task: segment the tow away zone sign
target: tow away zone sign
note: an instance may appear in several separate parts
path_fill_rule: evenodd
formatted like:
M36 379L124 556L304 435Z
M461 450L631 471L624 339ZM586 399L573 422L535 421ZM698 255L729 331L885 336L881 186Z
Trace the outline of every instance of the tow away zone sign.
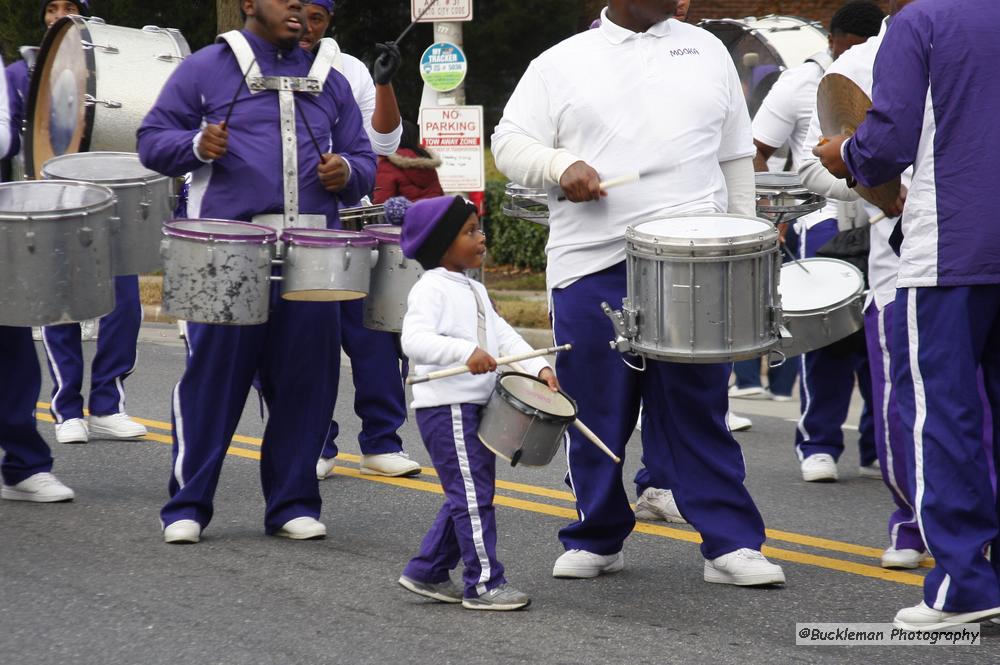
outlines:
M438 171L443 190L447 192L464 192L483 191L485 187L483 129L483 106L478 106L423 107L420 112L421 139L426 146L441 156L443 162Z

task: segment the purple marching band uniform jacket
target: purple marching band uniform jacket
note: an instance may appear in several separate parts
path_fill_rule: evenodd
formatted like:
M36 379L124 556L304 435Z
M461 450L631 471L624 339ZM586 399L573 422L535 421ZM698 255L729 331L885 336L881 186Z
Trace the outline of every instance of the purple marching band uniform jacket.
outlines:
M5 158L15 156L20 152L21 142L20 134L30 85L30 75L27 62L22 59L9 65L4 72L8 89L8 100L10 115L11 139L9 149Z
M289 521L301 517L319 518L321 502L314 468L332 417L339 374L340 318L337 303L294 302L280 299L274 286L269 322L255 327L188 324L188 365L173 394L174 444L170 499L160 512L163 526L190 518L204 528L212 518L214 491L225 453L236 429L252 382L256 379L269 411L261 455L261 483L266 502L265 530L273 534ZM188 217L250 221L259 214L286 214L280 93L270 89L252 93L243 78L250 66L241 64L229 44L218 42L188 57L173 74L137 133L140 157L145 166L174 177L193 171L188 207ZM347 80L327 63L313 77L323 83L317 92L294 92L298 177L298 211L303 215L324 215L327 228L339 228L338 208L356 204L373 186L376 160ZM247 45L229 35L243 51L242 60L254 59L262 77L308 77L318 57L296 46L285 51L243 30ZM236 90L241 89L228 124L228 151L221 159L205 164L193 149L203 124L223 122ZM310 129L323 151L342 155L352 170L346 188L335 194L325 190L318 178L319 155L310 136Z
M977 371L980 365L996 428L1000 389L1000 231L994 198L1000 187L1000 174L994 164L1000 144L1000 82L995 73L1000 57L1000 6L993 0L940 0L910 4L893 17L874 64L873 106L857 133L842 145L842 155L850 173L864 186L881 185L913 165L914 173L901 220L903 236L894 312L891 366L913 488L913 503L919 526L937 566L925 577L924 602L934 610L961 613L1000 607L1000 520L989 471L995 463L996 434L993 439L994 454L984 453L982 446L983 409L977 390Z

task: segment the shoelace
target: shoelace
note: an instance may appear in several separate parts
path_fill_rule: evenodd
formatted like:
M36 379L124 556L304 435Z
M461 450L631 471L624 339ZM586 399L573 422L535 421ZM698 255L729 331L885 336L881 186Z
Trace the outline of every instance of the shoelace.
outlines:
M761 560L766 559L760 552L752 550L748 548L741 548L735 552L736 555L744 559Z

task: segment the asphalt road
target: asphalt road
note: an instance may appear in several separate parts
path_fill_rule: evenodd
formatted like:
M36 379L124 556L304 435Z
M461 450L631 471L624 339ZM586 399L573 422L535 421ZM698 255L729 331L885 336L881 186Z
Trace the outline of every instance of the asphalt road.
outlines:
M170 663L687 663L1000 662L1000 627L985 626L980 647L796 647L796 622L890 622L897 609L919 602L922 571L889 573L877 567L891 502L881 482L857 477L856 432L850 431L839 484L807 484L801 480L791 441L797 404L734 401L736 411L754 417L753 430L738 434L748 463L748 484L770 528L767 555L784 566L789 583L784 588L750 589L704 583L695 533L687 527L644 522L625 544L626 571L586 582L552 579L550 566L562 550L555 533L574 514L559 458L545 469L499 467L499 553L512 583L533 596L531 609L514 613L483 613L427 602L399 588L395 581L442 501L434 474L427 472L413 480L380 480L358 475L357 418L352 414L350 378L345 370L337 412L344 450L338 476L322 484L327 540L296 543L264 536L257 464L262 425L254 400L250 400L218 488L215 517L199 546L164 546L157 521L170 473L169 394L182 368L184 352L171 326L145 326L138 370L128 383L128 412L150 422L151 440L136 442L95 441L85 446L57 445L44 408L39 410L40 430L55 449L56 473L78 493L73 504L42 505L0 501L0 663L65 664ZM430 466L413 423L402 430L409 453ZM625 462L626 477L634 475L638 454ZM48 383L39 401L48 402Z

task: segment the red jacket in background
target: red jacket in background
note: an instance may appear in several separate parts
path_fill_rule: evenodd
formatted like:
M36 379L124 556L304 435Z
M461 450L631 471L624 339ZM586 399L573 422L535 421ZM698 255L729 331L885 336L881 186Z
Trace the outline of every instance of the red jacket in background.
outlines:
M394 196L401 196L413 201L444 195L436 170L441 164L441 158L428 149L431 157L421 157L415 151L405 148L401 148L392 155L379 157L376 175L376 181L372 199L375 204L380 204Z

